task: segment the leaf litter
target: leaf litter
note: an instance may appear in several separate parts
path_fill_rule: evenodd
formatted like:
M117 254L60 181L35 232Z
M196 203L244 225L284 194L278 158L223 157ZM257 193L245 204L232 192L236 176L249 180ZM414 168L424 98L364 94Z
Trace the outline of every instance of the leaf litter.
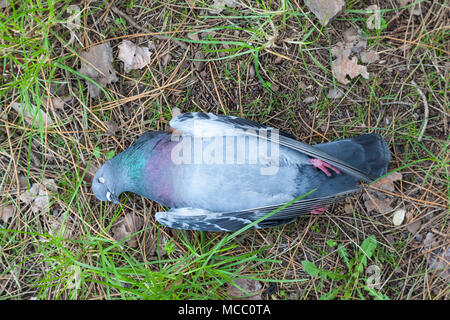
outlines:
M346 4L344 0L305 0L305 4L308 8L316 17L322 25L326 26L334 20L345 8Z
M354 28L349 28L344 33L344 41L341 41L331 48L331 55L335 58L332 62L332 72L337 81L343 84L348 84L349 82L347 76L353 79L359 75L360 75L365 79L369 79L369 74L367 70L367 66L358 63L358 57L360 57L363 63L371 63L377 61L379 58L379 54L372 50L368 51L366 50L367 44L367 39L362 35L362 31Z
M234 280L232 284L230 284L226 292L231 297L237 300L241 299L256 300L261 300L262 286L260 282L252 279L241 278Z
M210 10L209 9L209 13L214 14L218 14L222 12L226 7L228 7L232 9L236 7L237 3L236 4L236 0L214 0L214 1Z
M117 241L122 241L123 239L130 238L126 242L129 247L136 248L138 245L138 241L137 236L133 234L141 230L144 224L143 218L135 214L127 213L121 218L116 222L112 229L113 237Z
M69 29L70 33L70 39L67 44L67 46L69 46L73 43L76 38L80 45L82 45L82 43L76 35L75 31L81 28L81 10L79 6L77 5L69 5L67 9L67 13L71 14L66 21L66 22L65 26Z
M82 52L80 56L82 60L80 69L78 69L78 72L90 78L102 87L104 87L109 84L118 80L112 63L113 61L113 56L111 47L109 41L101 44L90 47L87 51ZM91 82L87 81L89 92L92 97L97 97L100 91L99 87Z
M392 204L394 200L394 197L383 192L370 188L363 196L365 206L368 212L375 211L380 212L378 213L386 214L393 211ZM379 180L373 183L372 183L371 187L391 192L395 191L395 187L394 182L402 179L402 174L398 172L394 172ZM400 217L396 218L396 222L400 221Z
M132 70L141 69L143 68L151 62L151 53L148 47L139 46L128 40L124 40L118 45L119 51L118 57L124 64L124 71L128 72Z
M53 124L52 119L40 108L30 104L26 103L21 103L15 102L10 105L17 113L23 116L24 120L28 123L37 127L41 126L40 125L40 120L41 118L44 125L49 125Z
M15 217L16 213L16 211L13 205L7 205L5 206L1 206L0 209L0 222L7 223L8 223L8 220Z
M31 209L33 213L48 212L50 208L50 204L49 191L56 192L57 188L54 179L48 179L44 178L41 183L34 183L31 188L24 192L20 196L20 200L24 202L25 204L30 205Z
M450 245L444 246L439 244L439 239L437 239L433 233L429 232L426 236L423 243L423 250L428 266L428 271L433 273L440 278L446 281L450 281Z

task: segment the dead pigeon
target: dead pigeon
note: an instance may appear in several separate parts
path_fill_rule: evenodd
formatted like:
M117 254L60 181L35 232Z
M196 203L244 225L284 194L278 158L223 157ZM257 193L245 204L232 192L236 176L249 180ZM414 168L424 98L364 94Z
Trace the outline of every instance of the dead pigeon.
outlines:
M147 132L138 138L130 147L107 162L96 172L92 186L94 194L98 199L118 203L120 194L124 192L133 192L171 208L169 212L157 212L156 219L163 225L178 229L213 231L234 231L242 228L305 194L306 196L252 226L258 228L272 227L293 222L302 213L319 213L325 211L327 206L361 190L360 181L370 182L386 173L390 155L386 142L378 134L367 134L351 138L312 146L295 140L293 136L273 128L237 117L196 112L181 114L171 120L172 133L160 131Z

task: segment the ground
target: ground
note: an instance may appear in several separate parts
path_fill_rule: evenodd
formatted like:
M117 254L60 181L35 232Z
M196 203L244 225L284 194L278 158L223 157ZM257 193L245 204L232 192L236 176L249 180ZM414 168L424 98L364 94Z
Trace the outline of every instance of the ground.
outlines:
M373 1L348 0L346 9L324 28L301 0L224 1L235 8L217 9L212 1L43 1L23 0L0 9L0 161L2 198L0 204L0 298L9 299L224 299L245 294L232 284L261 299L448 299L449 187L449 9L447 1L418 1L418 7L405 1L377 1L381 14L379 28L369 29L367 8ZM126 148L145 130L166 130L175 107L183 112L200 111L239 116L277 127L308 143L319 143L376 131L387 141L392 156L388 171L402 174L386 188L366 187L361 194L336 205L321 215L303 215L295 223L271 229L245 231L233 234L177 231L160 226L154 219L154 212L167 209L134 194L121 195L121 206L96 200L91 191L92 174L105 161ZM358 75L344 84L337 81L332 72L332 50L351 26L367 38L367 48L379 54L379 60L367 65L368 79ZM109 42L117 81L106 84L94 98L80 69L86 48ZM118 59L118 45L125 39L150 48L151 62L141 69L124 72L124 64ZM74 3L81 9L78 27L71 17ZM329 98L330 88L343 91L339 98Z

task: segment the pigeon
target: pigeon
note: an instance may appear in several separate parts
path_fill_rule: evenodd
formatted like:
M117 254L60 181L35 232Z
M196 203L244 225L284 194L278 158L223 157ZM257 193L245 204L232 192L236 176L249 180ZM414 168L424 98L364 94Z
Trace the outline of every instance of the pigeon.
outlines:
M306 213L318 214L327 210L329 206L361 191L364 185L360 181L369 183L386 174L390 156L388 146L380 135L372 133L341 140L311 145L296 140L294 136L275 128L238 117L198 112L179 114L169 122L172 132L162 131L150 131L143 134L128 148L103 164L96 173L92 183L93 194L100 200L119 204L119 196L124 192L135 193L170 208L170 210L156 213L156 220L163 225L176 229L232 232L243 229L274 227L294 222L299 215Z

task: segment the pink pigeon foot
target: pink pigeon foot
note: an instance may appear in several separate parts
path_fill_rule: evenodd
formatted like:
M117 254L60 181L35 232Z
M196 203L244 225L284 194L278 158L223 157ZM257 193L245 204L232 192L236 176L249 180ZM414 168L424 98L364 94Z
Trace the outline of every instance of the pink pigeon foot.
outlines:
M321 214L329 209L326 207L318 207L314 209L311 212L311 214Z
M319 159L310 159L309 162L311 164L316 168L317 168L323 171L327 176L331 176L331 173L326 169L328 168L332 170L337 173L340 173L340 171L336 168L329 164Z

